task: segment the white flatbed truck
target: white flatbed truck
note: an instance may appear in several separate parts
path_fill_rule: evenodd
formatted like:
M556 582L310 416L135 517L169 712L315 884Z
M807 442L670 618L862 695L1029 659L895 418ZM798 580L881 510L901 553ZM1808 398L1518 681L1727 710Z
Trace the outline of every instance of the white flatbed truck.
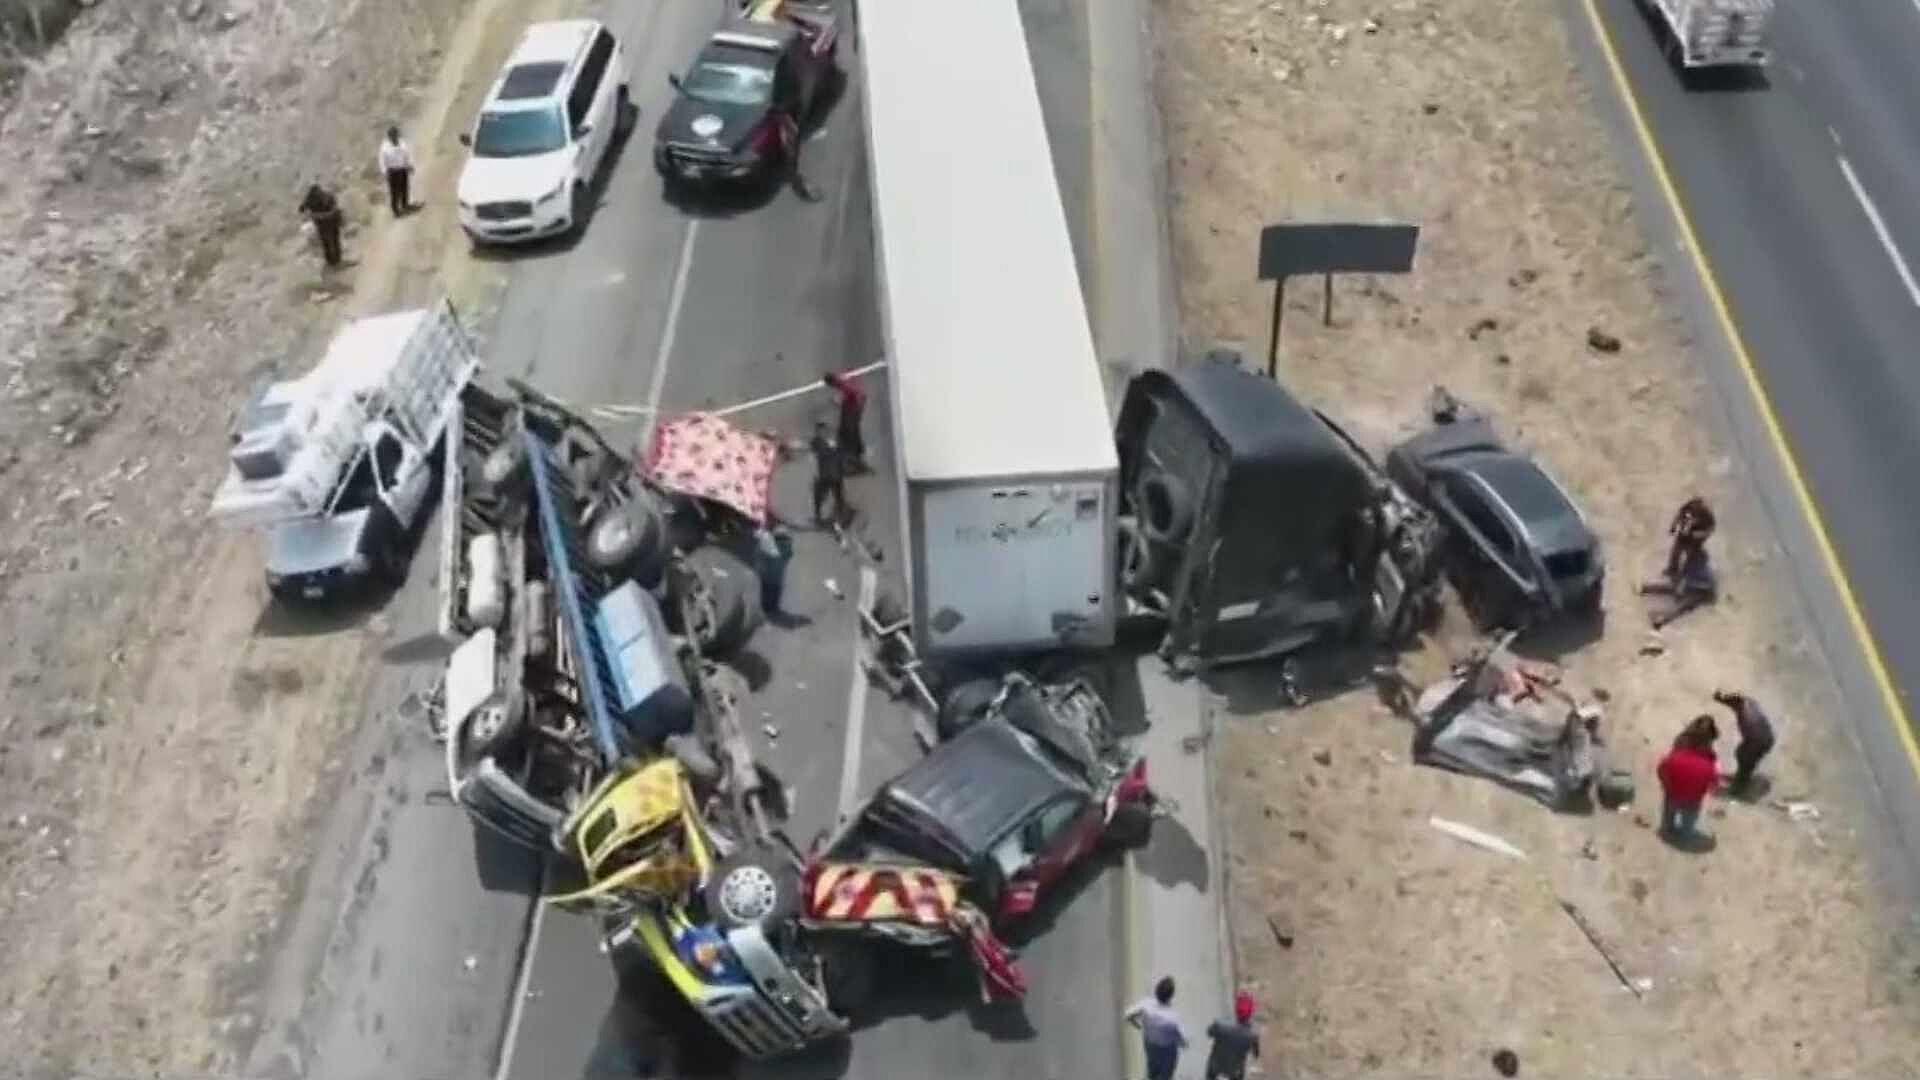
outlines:
M210 514L225 525L264 529L268 534L267 585L277 599L322 600L374 575L396 584L405 574L417 528L431 511L429 495L437 470L436 446L459 413L461 398L480 366L477 352L448 302L360 319L339 330L317 366L304 376L270 384L248 403L233 434L227 475L212 499Z
M1763 67L1772 60L1768 40L1776 0L1639 0L1640 4L1663 23L1668 35L1664 46L1669 59L1685 70L1721 67Z

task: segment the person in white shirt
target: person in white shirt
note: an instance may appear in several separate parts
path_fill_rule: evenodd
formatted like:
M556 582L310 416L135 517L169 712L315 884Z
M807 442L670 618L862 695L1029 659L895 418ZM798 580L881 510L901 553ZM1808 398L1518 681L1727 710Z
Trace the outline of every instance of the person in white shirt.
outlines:
M386 179L391 209L396 218L402 216L412 208L409 195L410 175L414 167L410 150L402 139L398 128L390 126L379 148L378 155L379 166Z
M1159 979L1150 998L1143 999L1126 1010L1122 1019L1140 1030L1147 1067L1147 1080L1172 1080L1181 1051L1187 1046L1188 1041L1178 1017L1171 1005L1175 989L1173 977L1169 976Z

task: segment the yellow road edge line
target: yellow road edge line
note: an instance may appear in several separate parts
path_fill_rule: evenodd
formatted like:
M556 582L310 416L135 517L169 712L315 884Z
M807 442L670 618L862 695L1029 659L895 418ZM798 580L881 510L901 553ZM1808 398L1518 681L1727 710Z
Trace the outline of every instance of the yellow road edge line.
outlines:
M1659 186L1673 212L1688 254L1693 262L1742 373L1796 497L1800 503L1830 575L1838 590L1848 619L1916 776L1920 778L1920 752L1907 711L1900 699L1818 507L1813 498L1745 342L1733 318L1728 303L1702 247L1620 57L1613 38L1600 13L1597 0L1582 0L1600 48Z

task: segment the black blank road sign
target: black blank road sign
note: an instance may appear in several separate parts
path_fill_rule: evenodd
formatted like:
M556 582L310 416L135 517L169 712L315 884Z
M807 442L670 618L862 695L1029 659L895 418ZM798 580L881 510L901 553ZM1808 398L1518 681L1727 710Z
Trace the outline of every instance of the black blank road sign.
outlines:
M1295 275L1346 273L1410 273L1420 226L1407 224L1344 224L1279 224L1263 227L1259 243L1258 280L1279 280Z

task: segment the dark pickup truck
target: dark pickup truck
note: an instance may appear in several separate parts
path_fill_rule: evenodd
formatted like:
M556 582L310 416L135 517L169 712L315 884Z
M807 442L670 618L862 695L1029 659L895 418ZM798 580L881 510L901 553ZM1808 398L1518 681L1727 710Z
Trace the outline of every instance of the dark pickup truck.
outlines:
M761 0L712 35L685 75L669 76L677 95L656 128L654 162L669 188L759 181L782 174L827 90L837 80L838 25L831 3L802 0Z
M1043 686L1017 674L1007 676L998 697L967 723L948 727L949 737L912 768L882 786L853 822L816 857L815 862L895 865L915 862L967 878L966 898L1001 926L1034 910L1042 893L1104 843L1135 847L1146 842L1152 828L1154 798L1147 785L1145 761L1115 730L1105 703L1085 681Z

